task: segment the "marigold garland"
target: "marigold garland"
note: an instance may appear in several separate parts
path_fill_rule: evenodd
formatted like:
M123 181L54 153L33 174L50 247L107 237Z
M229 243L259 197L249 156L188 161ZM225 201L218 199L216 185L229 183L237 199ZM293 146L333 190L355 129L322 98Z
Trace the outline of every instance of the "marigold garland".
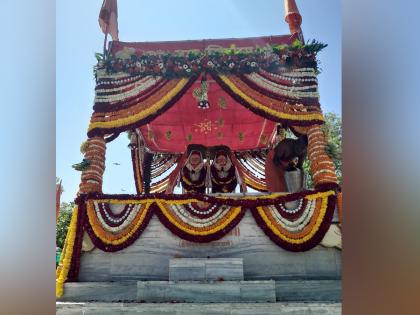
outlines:
M88 136L91 137L117 132L122 132L139 126L148 123L175 104L193 84L196 78L192 77L189 79L181 79L174 88L166 93L155 103L149 106L144 106L141 103L142 108L130 108L123 113L126 117L110 120L104 121L106 116L113 117L115 113L111 112L103 113L94 112L88 130ZM131 114L133 110L136 114Z
M142 179L140 167L141 167L139 159L139 153L137 147L133 147L132 149L131 147L131 153L133 172L136 189L137 194L139 194L143 193L143 179Z
M311 125L315 123L322 124L324 123L324 119L323 114L319 112L312 113L310 112L297 114L286 113L272 109L258 102L238 89L228 76L220 75L214 75L213 77L218 84L234 99L239 103L259 115L275 121L295 125ZM281 104L281 101L277 101L277 104Z
M73 258L74 247L76 238L76 234L78 219L78 213L79 209L76 205L73 210L72 216L66 238L65 243L62 254L60 258L59 266L57 267L56 274L56 297L60 297L63 295L63 291L64 283L67 281L68 275Z
M101 127L104 128L113 128L125 125L133 124L131 123L138 121L154 112L156 112L172 99L175 95L181 91L184 86L188 83L188 79L181 79L174 89L172 90L156 103L143 111L140 112L135 115L128 116L128 117L116 120L107 121L99 122L95 122L91 123L88 129L89 131L95 128Z
M342 197L342 193L341 191L337 193L337 207L338 213L340 224L340 226L343 222L343 204Z
M262 207L256 207L252 209L252 213L257 223L271 240L279 246L287 250L296 252L309 250L319 244L330 226L336 203L336 195L334 191L327 191L325 192L307 196L305 199L317 201L318 198L322 201L318 205L318 211L316 211L311 222L300 231L296 233L286 232L281 226L269 217Z
M111 252L120 250L132 244L142 233L148 224L152 215L150 208L150 201L147 200L143 201L133 200L129 204L139 204L143 207L138 212L136 216L129 224L126 228L118 233L113 233L105 229L99 220L93 206L93 201L90 200L85 203L88 220L86 220L87 225L85 226L86 230L91 238L94 245L107 252ZM106 202L113 203L121 203L121 201L115 200L106 200ZM104 202L104 200L98 200L98 202Z
M331 183L337 185L338 181L335 170L335 167L331 159L327 154L325 149L326 147L326 141L324 133L319 125L314 125L309 128L308 133L308 157L310 162L310 166L313 179L316 187L322 184L327 184Z

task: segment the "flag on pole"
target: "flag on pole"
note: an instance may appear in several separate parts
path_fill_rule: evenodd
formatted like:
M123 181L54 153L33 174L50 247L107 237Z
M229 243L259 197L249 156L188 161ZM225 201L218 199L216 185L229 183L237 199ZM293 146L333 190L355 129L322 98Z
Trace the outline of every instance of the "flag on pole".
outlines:
M104 34L110 34L113 41L118 41L118 17L117 0L104 0L100 11L99 20L99 24Z

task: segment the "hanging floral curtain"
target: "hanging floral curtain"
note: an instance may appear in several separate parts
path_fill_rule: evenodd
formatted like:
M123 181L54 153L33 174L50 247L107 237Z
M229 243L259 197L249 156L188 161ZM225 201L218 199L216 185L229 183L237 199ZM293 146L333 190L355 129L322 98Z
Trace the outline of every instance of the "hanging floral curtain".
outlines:
M232 150L243 150L253 147L264 147L275 125L274 121L293 126L305 126L323 123L324 119L320 109L317 79L318 68L315 55L326 46L314 41L304 45L290 37L274 37L207 42L203 41L160 43L114 43L111 53L106 59L100 60L95 70L97 80L94 109L88 130L88 137L101 136L140 127L148 146L152 146L159 152L182 152L190 141L199 142L193 138L199 135L199 129L205 133L198 138L205 145L212 145L230 142ZM236 123L254 122L240 129L235 129L234 133L226 134L227 126L235 128L234 117L225 121L222 116L230 117L228 107L233 106L237 114ZM245 114L248 110L257 115L259 120ZM157 124L153 123L159 116L168 117ZM188 117L188 124L176 117ZM190 131L186 132L182 127L188 125ZM198 121L204 117L211 117L206 121ZM173 128L166 130L161 128L168 125ZM257 138L258 143L246 141ZM192 117L196 117L197 121L190 121ZM252 133L247 134L248 129L252 129ZM259 126L254 131L252 126ZM225 110L223 114L216 114Z

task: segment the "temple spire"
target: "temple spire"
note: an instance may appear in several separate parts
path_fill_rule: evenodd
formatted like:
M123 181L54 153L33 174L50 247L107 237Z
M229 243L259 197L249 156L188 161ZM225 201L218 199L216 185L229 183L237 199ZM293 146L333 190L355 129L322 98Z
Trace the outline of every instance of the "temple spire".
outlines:
M289 25L290 33L293 34L298 33L299 38L303 43L303 36L301 28L302 20L302 18L299 11L295 0L284 0L285 14L285 20Z

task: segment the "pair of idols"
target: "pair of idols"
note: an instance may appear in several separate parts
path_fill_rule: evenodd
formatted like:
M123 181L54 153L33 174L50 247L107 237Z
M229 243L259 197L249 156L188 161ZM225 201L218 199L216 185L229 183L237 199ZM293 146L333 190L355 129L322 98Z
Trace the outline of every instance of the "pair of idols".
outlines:
M178 179L182 186L184 193L206 193L207 188L211 189L211 193L231 193L235 191L237 185L239 184L242 192L246 192L246 186L242 179L242 177L239 173L237 168L231 160L235 158L229 152L222 150L215 153L212 163L210 165L209 160L205 161L200 150L191 150L188 156L183 163L182 169L180 170Z
M195 193L206 193L207 188L211 189L211 193L229 193L234 192L237 185L239 184L242 192L247 192L243 174L238 166L238 162L235 156L227 147L223 146L225 150L216 151L211 165L203 159L202 150L196 150L188 148L177 167L173 173L175 177L171 176L167 191L167 193L172 193L175 185L177 182L181 183L184 192ZM267 154L265 166L265 179L268 192L296 192L305 188L305 174L303 170L303 162L307 154L307 150L308 140L306 136L301 136L296 139L284 138L271 148Z

